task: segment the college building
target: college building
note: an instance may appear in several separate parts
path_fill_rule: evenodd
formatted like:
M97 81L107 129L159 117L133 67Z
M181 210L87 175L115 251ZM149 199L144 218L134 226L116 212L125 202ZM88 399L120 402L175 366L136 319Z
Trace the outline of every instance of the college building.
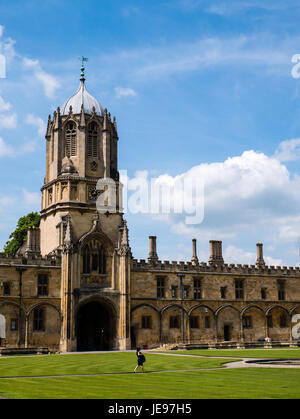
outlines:
M149 253L145 260L136 260L132 254L127 224L122 211L122 186L119 181L118 162L118 132L116 120L86 89L83 70L78 91L49 117L46 135L46 163L44 184L41 189L41 220L39 226L28 229L27 240L14 256L0 253L0 351L42 351L55 352L113 350L125 350L138 346L146 348L181 346L214 347L268 345L298 345L297 334L293 333L292 317L300 312L300 269L296 267L265 266L262 243L257 243L257 258L253 265L240 265L228 264L222 259L222 241L210 241L210 257L206 263L198 261L196 239L191 239L191 261L160 261L156 236L149 236ZM96 185L99 179L112 181L115 206L115 212L105 202L100 211L95 204L103 190Z

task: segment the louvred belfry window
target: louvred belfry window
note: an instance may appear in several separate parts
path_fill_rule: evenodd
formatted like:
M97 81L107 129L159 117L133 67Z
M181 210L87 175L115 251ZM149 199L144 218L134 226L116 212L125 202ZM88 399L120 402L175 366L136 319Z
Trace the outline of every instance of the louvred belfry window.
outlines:
M77 149L76 130L76 125L73 121L67 123L65 134L65 156L69 157L78 155L77 154Z
M98 128L97 124L93 122L89 126L88 132L87 147L87 151L88 157L98 157Z

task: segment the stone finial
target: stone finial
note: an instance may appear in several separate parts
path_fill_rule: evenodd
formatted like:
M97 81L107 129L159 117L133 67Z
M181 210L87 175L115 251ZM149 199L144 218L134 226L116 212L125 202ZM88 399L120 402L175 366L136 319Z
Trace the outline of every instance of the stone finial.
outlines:
M149 251L148 262L150 263L154 263L158 261L158 257L156 247L156 241L157 237L155 236L149 236Z
M193 238L192 241L192 257L191 261L194 266L197 265L198 265L199 261L197 255L197 242L196 238Z
M104 113L104 117L103 130L108 130L108 112L106 108L105 107Z
M80 125L83 129L84 128L86 124L85 123L85 115L84 110L84 106L82 103L81 107L80 120Z
M52 125L51 115L49 115L48 120L46 133L46 137L50 137L51 133L51 123Z
M122 226L122 231L121 246L129 246L129 240L128 233L127 222L124 220L123 219Z
M63 243L63 248L65 252L71 252L71 251L73 247L72 243L71 226L70 218L68 217L67 221L66 230Z
M129 256L131 255L131 251L129 243L129 234L126 220L124 220L123 219L121 228L120 230L121 234L121 238L119 251L118 251L121 256Z
M265 267L265 262L263 256L263 243L260 243L260 242L256 244L257 252L257 254L256 267L261 268Z
M114 116L113 119L113 124L116 132L117 134L118 128L117 130L117 125L116 116Z
M224 262L222 254L222 241L211 240L210 243L210 252L209 263L212 264L224 264Z

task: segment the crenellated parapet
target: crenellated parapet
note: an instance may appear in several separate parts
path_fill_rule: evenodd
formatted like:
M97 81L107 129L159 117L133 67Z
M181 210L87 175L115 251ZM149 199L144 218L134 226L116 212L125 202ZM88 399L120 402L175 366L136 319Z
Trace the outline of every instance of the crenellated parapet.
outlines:
M192 244L192 256L191 261L163 261L159 260L156 251L156 236L155 238L155 252L156 258L141 259L140 260L132 259L132 267L133 271L141 271L174 273L183 272L188 272L192 274L221 274L246 275L275 276L300 277L300 268L291 266L267 266L264 261L263 256L263 247L262 243L257 243L257 259L256 264L251 265L245 264L230 264L224 263L222 252L222 241L210 241L210 255L208 263L204 262L198 262L196 251L196 239L193 239ZM150 255L153 251L153 236L150 236Z
M17 265L38 266L54 266L61 267L61 259L60 255L48 255L44 257L35 255L21 256L16 256L3 253L0 252L0 266L13 266Z
M202 262L195 266L192 262L174 261L162 261L158 260L156 264L154 265L142 259L141 260L133 259L132 262L132 268L133 270L170 272L177 272L204 273L237 274L248 275L252 274L267 275L275 275L300 276L300 267L272 266L266 266L263 268L257 268L256 265L228 264L213 264Z

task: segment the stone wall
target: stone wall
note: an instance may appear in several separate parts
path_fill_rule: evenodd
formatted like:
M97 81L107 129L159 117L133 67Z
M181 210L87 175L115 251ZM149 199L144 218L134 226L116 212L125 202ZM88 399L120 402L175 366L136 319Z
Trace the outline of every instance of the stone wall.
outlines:
M27 260L27 264L20 264L21 261L17 258L2 257L0 260L0 314L4 316L5 320L5 338L2 337L1 345L10 348L26 348L45 347L53 351L58 350L59 346L61 319L60 306L60 279L61 271L60 266L53 266L50 261L45 259ZM38 275L46 275L48 279L48 288L47 295L38 295ZM35 330L35 317L36 310L43 310L43 330ZM36 265L32 264L35 260ZM22 270L20 278L20 269Z
M291 319L293 314L300 313L300 274L299 269L280 267L267 267L259 268L242 265L223 265L213 266L205 264L194 266L190 263L164 262L150 263L133 260L131 278L131 302L132 312L131 323L137 345L156 346L158 341L162 343L188 342L193 343L208 343L228 341L241 342L254 342L268 337L275 341L291 341ZM158 282L164 279L164 296L158 297ZM236 280L242 281L242 295L238 296L236 292ZM284 296L279 300L278 283L284 284ZM151 327L143 328L143 317L149 317ZM194 280L199 281L201 290L195 295ZM181 293L181 286L178 274L184 274L182 281L182 287L185 291ZM174 317L178 318L174 325Z

